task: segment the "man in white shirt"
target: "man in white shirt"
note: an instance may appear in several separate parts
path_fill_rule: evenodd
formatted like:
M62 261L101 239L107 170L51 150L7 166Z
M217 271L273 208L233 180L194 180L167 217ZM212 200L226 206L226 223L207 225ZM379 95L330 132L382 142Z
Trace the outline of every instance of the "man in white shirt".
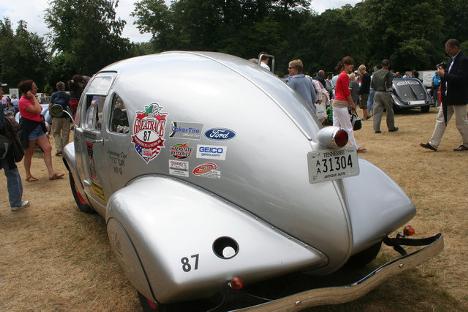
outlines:
M260 66L265 69L269 71L270 71L270 66L268 65L269 59L269 57L264 54L262 54L260 61Z

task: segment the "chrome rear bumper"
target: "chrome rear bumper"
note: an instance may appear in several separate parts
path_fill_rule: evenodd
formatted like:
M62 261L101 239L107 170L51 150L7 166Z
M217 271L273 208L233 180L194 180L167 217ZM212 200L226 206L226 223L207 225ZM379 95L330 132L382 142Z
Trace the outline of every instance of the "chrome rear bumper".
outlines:
M444 241L441 233L425 239L429 244L411 253L401 256L382 265L357 281L347 285L313 289L253 306L236 310L234 311L253 311L257 312L270 311L299 311L311 307L323 305L340 304L355 300L365 295L377 287L389 278L411 268L415 267L440 253L444 247Z

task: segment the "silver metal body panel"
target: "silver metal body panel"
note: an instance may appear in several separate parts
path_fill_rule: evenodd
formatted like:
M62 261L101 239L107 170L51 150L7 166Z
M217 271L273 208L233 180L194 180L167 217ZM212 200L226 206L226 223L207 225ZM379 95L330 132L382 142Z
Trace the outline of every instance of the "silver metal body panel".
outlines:
M63 159L67 166L67 168L72 175L77 192L81 194L85 194L83 186L82 187L80 176L78 172L78 167L76 161L75 144L72 142L66 145L63 149L62 154L63 152ZM86 195L81 197L89 204L89 200Z
M360 175L356 177L350 177L342 181L352 226L353 246L353 254L357 253L363 250L382 239L382 237L391 232L414 217L416 212L414 204L410 200L397 184L392 180L381 170L367 161L360 158Z
M183 182L168 177L147 176L136 180L116 193L109 199L107 220L119 220L138 252L156 298L160 302L168 302L208 295L220 290L232 277L237 276L247 283L289 272L326 264L326 257L314 249L286 236L230 203L212 194ZM215 254L213 244L219 237L230 237L238 243L238 254L229 259L222 259ZM191 269L184 268L184 258L188 258ZM111 240L126 239L110 235Z
M131 125L137 110L142 110L147 103L157 102L169 116L165 127L168 133L173 121L203 123L203 131L220 127L232 129L237 133L235 138L221 143L215 143L202 136L199 141L166 138L167 147L162 150L157 158L146 164L134 150L127 135L127 145L121 146L114 144L105 147L128 153L127 164L121 176L107 170L114 190L124 186L127 181L137 176L152 173L168 174L168 161L171 157L169 147L176 143L191 143L196 149L196 144L219 144L227 147L228 151L225 161L217 162L222 172L221 179L208 179L190 175L186 180L221 196L256 215L293 236L313 246L329 255L330 267L337 269L345 262L351 251L351 239L344 207L332 182L313 186L308 183L307 155L312 149L309 139L318 133L319 127L292 90L279 79L255 65L238 58L216 53L206 55L184 52L174 52L131 59L111 65L103 70L117 71L118 75L109 93L116 91L126 104ZM106 130L103 134L105 142L112 141L115 136ZM191 156L190 169L204 161ZM108 112L104 111L104 119L108 118ZM330 237L334 238L331 245Z
M153 302L157 299L153 297L152 291L150 287L144 270L139 257L134 247L133 243L130 239L125 229L119 221L114 218L110 218L107 222L107 227L108 235L112 249L119 263L129 280L136 289L147 298L152 298Z
M398 78L393 80L392 85L392 92L391 94L394 104L395 105L400 108L411 108L427 106L434 105L433 100L426 90L425 86L423 84L419 79L415 78Z
M186 275L175 271L181 267L174 258L177 253L189 253L188 247L199 248L207 253L202 241L219 233L217 222L227 225L228 216L240 222L230 231L241 235L244 226L267 242L274 237L280 245L271 244L276 253L268 252L274 274L306 267L319 275L338 270L351 255L380 239L414 215L414 208L400 188L378 169L361 160L361 174L355 177L332 181L310 184L307 159L308 152L325 148L317 143L317 137L320 127L300 98L280 80L258 66L240 58L219 53L169 52L125 60L108 66L91 79L80 100L75 127L74 151L70 148L65 157L77 184L81 185L91 204L102 217L113 218L122 225L132 241L138 254L158 297L167 300L192 293L202 279L185 279ZM154 160L143 159L132 142L137 115L155 103L166 118L160 150ZM243 272L253 280L269 275L264 266L268 259L262 259L259 266L251 266L243 260L224 271L214 261L203 277L202 293L226 277L226 272ZM171 146L186 144L194 151L185 160L188 168L186 176L173 176L184 183L162 178L135 180L147 175L170 176ZM110 131L112 98L117 94L124 103L131 130L128 134ZM101 97L98 128L90 129L85 123L90 98ZM200 125L199 137L171 136L172 127L181 124ZM202 159L196 157L199 146L222 146L224 158ZM211 178L195 175L192 170L207 161L216 164L218 172ZM204 134L210 129L232 129L236 136L223 140L214 140ZM284 236L269 228L266 224L294 238L283 245ZM258 250L260 239L249 240L248 249ZM154 230L165 239L152 240ZM316 260L317 252L311 250L321 251L326 257ZM174 229L179 229L188 240L184 241ZM291 256L280 268L285 253ZM191 232L201 230L203 236L195 236ZM295 240L300 241L312 250L299 246ZM140 181L154 185L154 190ZM173 295L175 286L182 287ZM167 281L170 289L160 282ZM249 213L240 212L239 207Z

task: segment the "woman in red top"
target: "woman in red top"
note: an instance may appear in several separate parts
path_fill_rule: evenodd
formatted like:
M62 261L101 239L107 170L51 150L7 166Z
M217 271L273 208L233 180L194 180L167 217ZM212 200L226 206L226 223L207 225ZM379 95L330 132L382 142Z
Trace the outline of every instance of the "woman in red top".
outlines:
M357 152L361 153L367 150L363 147L359 147L354 137L353 127L350 121L351 117L348 110L354 110L356 106L351 96L351 93L349 88L350 82L348 74L353 71L353 59L349 56L345 56L338 64L337 69L340 73L335 87L335 98L333 102L333 125L342 128L347 131L350 143L356 148Z
M51 150L52 149L46 133L45 123L41 114L42 108L36 97L37 87L33 80L27 80L20 82L18 87L20 92L22 95L19 101L19 109L21 116L20 122L22 131L21 140L25 149L24 163L26 174L26 181L31 182L39 180L31 175L31 165L32 157L34 153L36 144L40 146L44 153L44 160L48 171L49 179L52 180L63 178L64 174L55 172L52 165Z

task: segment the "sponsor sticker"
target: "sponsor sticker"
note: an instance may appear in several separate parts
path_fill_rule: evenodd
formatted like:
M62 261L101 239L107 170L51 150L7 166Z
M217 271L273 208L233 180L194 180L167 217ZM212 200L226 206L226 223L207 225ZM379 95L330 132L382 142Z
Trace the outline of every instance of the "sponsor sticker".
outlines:
M93 181L91 185L91 188L94 194L98 197L103 201L105 201L105 195L102 187L98 184Z
M200 176L209 178L213 178L217 179L221 178L221 173L218 169L219 169L217 165L215 163L207 162L206 162L195 167L192 171L192 173L196 176Z
M189 177L189 162L185 161L175 160L169 160L169 174L182 177Z
M174 138L191 139L195 140L199 140L201 136L201 132L203 127L203 125L199 123L181 122L175 121L172 124L172 131L169 137Z
M168 114L161 112L162 108L157 103L153 103L146 106L144 111L137 111L133 127L132 143L134 144L135 150L147 164L158 156L162 148L165 148L164 141L165 127Z
M170 152L173 157L179 159L184 159L190 157L192 150L192 148L186 143L182 143L184 144L176 144L172 146Z
M227 151L227 147L225 146L203 145L198 144L200 145L197 145L197 151L196 158L211 159L221 160L225 160Z
M205 132L205 135L208 139L213 140L228 140L234 138L237 134L232 130L225 128L212 128Z

